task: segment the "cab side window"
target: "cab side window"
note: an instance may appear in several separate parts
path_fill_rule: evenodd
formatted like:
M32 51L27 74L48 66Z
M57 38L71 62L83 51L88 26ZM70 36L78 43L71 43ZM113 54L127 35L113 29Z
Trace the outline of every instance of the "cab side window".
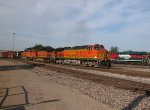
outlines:
M95 50L99 50L100 49L99 46L95 46L94 48Z

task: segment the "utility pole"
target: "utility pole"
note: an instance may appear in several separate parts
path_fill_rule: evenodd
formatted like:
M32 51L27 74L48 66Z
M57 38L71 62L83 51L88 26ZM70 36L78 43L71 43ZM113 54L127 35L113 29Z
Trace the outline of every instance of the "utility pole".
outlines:
M15 33L13 33L13 53L14 51L14 43L15 37Z
M13 39L12 37L13 43L13 52L12 56L13 54L12 58L14 58L14 54L15 44L14 46L15 40L15 33L13 33Z

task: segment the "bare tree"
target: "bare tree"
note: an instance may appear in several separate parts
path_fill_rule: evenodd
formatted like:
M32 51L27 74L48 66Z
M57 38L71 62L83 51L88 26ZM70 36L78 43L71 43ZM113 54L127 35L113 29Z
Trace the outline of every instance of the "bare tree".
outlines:
M110 49L111 52L116 53L118 52L119 48L115 46L111 46Z

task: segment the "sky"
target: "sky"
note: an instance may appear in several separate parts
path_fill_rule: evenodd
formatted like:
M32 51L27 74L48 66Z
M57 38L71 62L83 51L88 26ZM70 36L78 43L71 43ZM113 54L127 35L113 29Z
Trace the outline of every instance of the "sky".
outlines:
M13 37L14 35L14 46L15 50L22 50L26 48L34 46L36 44L41 44L45 46L51 46L57 48L57 47L72 46L92 44L102 44L108 51L111 46L117 46L119 49L119 51L129 50L140 51L150 51L150 0L0 0L0 50L13 50ZM15 33L15 35L12 34Z

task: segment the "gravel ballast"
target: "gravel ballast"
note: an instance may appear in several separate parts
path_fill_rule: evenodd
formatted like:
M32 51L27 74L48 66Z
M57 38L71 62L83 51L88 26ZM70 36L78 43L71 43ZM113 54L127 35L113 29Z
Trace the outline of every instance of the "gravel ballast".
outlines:
M89 73L92 74L100 75L110 77L121 79L128 80L132 81L137 82L148 84L150 84L150 78L143 77L139 76L133 76L122 74L117 74L113 73L113 74L108 72L104 72L92 70L81 69L77 68L79 69L76 68L70 67L69 68L69 69L76 70ZM58 65L54 65L57 67L62 68L68 68L68 67L64 67L63 65L63 67ZM133 69L137 71L138 70L140 70L138 69ZM139 69L141 70L143 70L143 69Z
M97 83L87 80L74 77L70 75L65 74L47 69L38 67L35 67L33 70L36 74L47 79L54 81L62 85L67 86L72 89L75 89L79 91L84 94L85 94L94 99L102 103L109 105L110 107L122 110L150 110L150 98L143 94L138 93L129 91L129 90L118 89L111 86L108 86ZM98 72L102 74L107 74L104 72ZM88 71L89 70L82 70L84 71ZM91 70L89 71L91 72L93 71ZM95 72L94 70L93 72ZM109 74L111 74L110 72Z

